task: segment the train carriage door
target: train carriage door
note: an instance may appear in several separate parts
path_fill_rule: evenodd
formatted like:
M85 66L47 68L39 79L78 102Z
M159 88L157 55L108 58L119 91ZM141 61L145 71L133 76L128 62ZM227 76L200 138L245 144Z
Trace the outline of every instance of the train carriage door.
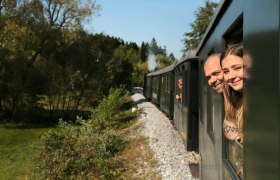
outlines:
M198 61L191 61L189 65L188 87L186 88L188 89L187 94L187 102L189 109L188 120L188 128L187 130L189 135L188 136L188 146L187 144L188 150L198 150Z
M182 67L182 74L183 80L182 95L181 112L182 123L181 126L181 130L180 134L183 140L185 146L189 149L188 143L189 135L188 127L189 117L188 119L189 109L188 102L189 98L188 95L189 91L188 87L189 81L189 75L188 71L189 66L188 62L185 62Z
M180 133L184 135L184 143L187 148L187 150L198 150L198 101L198 67L198 61L196 60L190 59L184 63L183 68L183 94L181 110L182 114L182 133Z
M198 61L187 60L175 70L175 82L176 80L175 92L174 123L187 150L198 150L198 107L197 103L198 99L198 91L197 93L198 87Z

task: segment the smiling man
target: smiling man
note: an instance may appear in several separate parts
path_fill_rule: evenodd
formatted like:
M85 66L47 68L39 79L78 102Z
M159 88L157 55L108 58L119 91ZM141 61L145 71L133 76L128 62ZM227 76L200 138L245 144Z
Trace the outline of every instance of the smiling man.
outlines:
M222 69L220 65L220 54L216 53L218 54L213 54L209 56L206 60L204 64L204 73L208 83L208 85L212 87L216 92L221 93L223 92L223 73Z

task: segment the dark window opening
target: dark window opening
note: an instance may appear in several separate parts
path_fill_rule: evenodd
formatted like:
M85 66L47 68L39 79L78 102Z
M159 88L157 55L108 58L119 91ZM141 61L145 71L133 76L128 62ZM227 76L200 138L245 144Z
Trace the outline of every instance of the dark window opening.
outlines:
M224 150L223 148L224 153L223 158L226 166L232 176L236 179L243 179L243 145L236 141L228 140L224 137ZM225 44L225 48L233 44L242 43L243 41L243 14L241 14L237 19L224 34L223 36Z

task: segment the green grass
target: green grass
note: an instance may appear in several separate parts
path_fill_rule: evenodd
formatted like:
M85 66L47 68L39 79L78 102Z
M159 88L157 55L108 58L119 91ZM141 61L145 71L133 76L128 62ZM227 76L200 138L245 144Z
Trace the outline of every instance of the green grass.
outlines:
M6 128L0 127L0 177L5 180L12 179L29 179L32 172L33 165L33 161L32 159L35 155L36 151L36 147L40 142L40 136L46 132L51 128L32 128L28 129L20 128Z

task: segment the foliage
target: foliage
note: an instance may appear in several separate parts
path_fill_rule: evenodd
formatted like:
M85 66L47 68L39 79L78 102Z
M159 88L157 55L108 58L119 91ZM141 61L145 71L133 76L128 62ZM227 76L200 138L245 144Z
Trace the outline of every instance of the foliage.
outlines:
M132 62L138 60L138 57L135 50L131 49L127 46L123 45L120 45L115 51L112 57L108 62L107 64L108 72L108 83L109 83L111 87L116 87L120 85L124 85L127 89L131 89L131 78L133 69L133 65Z
M173 63L174 63L175 60L166 56L160 55L160 54L156 56L156 58L157 66L155 70L161 69L170 65Z
M153 71L158 70L170 65L175 62L176 59L172 53L168 56L167 55L166 47L163 48L157 44L157 42L155 38L152 38L151 42L148 45L149 50L148 51L149 54L148 59L148 63L151 64L155 65L155 67L149 67L149 71ZM156 58L151 58L151 57L155 57ZM152 69L153 68L155 69Z
M101 101L97 108L93 109L91 118L91 122L92 126L95 130L100 132L104 131L108 129L117 128L125 122L132 119L136 117L136 113L131 113L130 109L127 111L121 111L122 107L127 101L128 93L123 90L125 89L118 88L116 89L110 89L110 94L105 98Z
M36 103L37 95L41 93L47 93L35 87L50 87L46 84L55 84L57 88L60 83L49 83L48 76L37 67L41 63L53 61L58 49L70 47L73 42L79 38L79 32L81 28L81 22L88 17L97 12L100 8L98 4L94 1L82 1L78 0L68 1L63 0L49 1L29 0L31 1L8 1L4 0L0 2L0 42L1 65L0 82L1 86L0 111L4 111L13 116L20 116L21 112L33 108ZM58 96L59 91L52 86L51 92ZM52 81L60 76L55 76ZM32 100L27 103L26 99ZM55 70L60 69L55 67Z
M37 170L34 176L35 178L48 179L113 179L119 176L123 166L120 161L115 158L115 155L120 152L125 148L127 141L111 128L119 126L122 124L126 124L131 118L135 118L135 113L129 113L122 109L123 105L128 101L126 92L122 89L111 89L109 95L103 99L98 107L92 111L92 117L90 120L86 121L80 118L76 119L78 124L68 123L64 121L60 120L58 130L53 130L48 133L42 138L43 146L40 150L40 155L36 158L37 166Z
M59 125L59 130L55 130L51 131L42 138L43 144L40 155L37 160L38 166L37 177L44 179L85 179L83 178L104 179L113 178L119 174L118 170L113 170L121 163L113 159L115 154L124 148L125 142L121 137L111 132L107 132L103 134L95 134L84 122L82 126L76 126L61 121Z
M144 85L144 77L143 79L144 75L148 72L148 66L147 61L145 62L140 61L135 64L134 64L133 68L132 79L132 86L135 87L143 87Z
M147 43L142 42L140 49L140 54L142 62L145 62L147 60L148 56L148 52L149 44Z
M158 59L160 68L167 65L169 60L166 55L166 49L158 46L155 38L149 43L143 42L140 47L134 42L125 42L121 39L102 34L90 34L84 31L81 22L86 20L99 13L100 7L96 1L73 0L69 1L61 0L47 0L43 1L37 0L28 0L24 1L10 0L2 0L0 3L0 62L0 114L11 119L20 121L27 118L22 118L27 112L40 114L39 110L48 111L51 118L53 112L75 112L77 116L81 112L88 111L91 107L96 106L103 96L108 94L110 88L114 88L123 85L128 91L133 86L143 86L143 76L148 73L147 60L148 55L151 51L160 57L165 56ZM66 116L62 114L61 117Z
M149 50L150 52L148 53L151 53L155 55L159 55L160 54L164 56L168 55L167 54L166 51L166 47L163 48L157 44L157 42L155 38L152 38L152 39L149 45Z
M197 8L199 9L195 12L196 20L192 23L190 25L192 30L189 32L187 32L183 35L185 36L184 41L185 47L183 51L186 52L196 49L198 47L199 43L201 40L203 35L207 28L208 24L209 24L217 6L218 6L218 3L213 2L209 0L205 1L205 6L203 7Z

